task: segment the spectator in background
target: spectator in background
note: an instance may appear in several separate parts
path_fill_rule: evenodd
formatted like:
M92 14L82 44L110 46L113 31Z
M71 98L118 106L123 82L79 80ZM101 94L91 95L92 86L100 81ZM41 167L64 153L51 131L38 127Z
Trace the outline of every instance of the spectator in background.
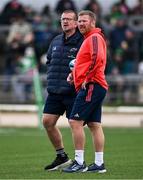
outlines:
M96 14L97 14L98 18L99 16L100 18L102 11L101 7L98 1L94 0L89 0L86 5L85 5L83 9L92 11L93 12Z
M115 26L118 20L119 19L123 17L128 16L129 12L130 14L130 10L128 6L129 5L127 5L125 0L121 0L121 1L115 3L111 6L111 10L109 14L105 17L107 21L108 22L113 26Z
M105 16L105 21L106 19L107 23L111 24L111 26L115 26L117 19L121 17L122 15L122 14L119 9L119 6L116 4L115 4L112 6L111 7L110 13Z
M29 5L25 5L24 8L25 16L25 20L30 23L32 22L33 18L36 13L36 11Z
M16 16L16 19L12 24L10 28L7 40L8 45L11 47L15 48L19 46L25 46L25 47L32 44L34 39L34 37L32 27L29 23L25 21L25 14L20 14Z
M130 13L130 9L128 5L127 4L126 0L119 0L121 1L117 2L117 4L122 15L129 15Z
M109 32L109 39L108 43L110 51L110 61L107 61L108 65L107 68L107 72L110 74L120 74L122 69L123 59L123 52L121 48L121 44L125 39L125 32L127 28L126 21L127 20L123 17L119 15L119 17L116 17L116 21L114 27L113 25L113 29Z
M126 20L124 16L123 18L122 16L118 18L117 17L116 23L114 27L111 31L109 35L109 39L110 45L109 44L111 56L112 63L111 61L110 65L112 66L111 70L111 74L114 74L116 71L116 74L120 74L122 73L123 63L123 49L121 48L121 44L124 40L125 42L125 33L127 28L128 28L126 24Z
M44 21L47 21L48 25L49 26L53 28L54 30L54 24L56 20L55 21L55 17L56 17L54 12L51 10L50 6L46 4L42 9L41 12L41 16L43 17Z
M89 10L96 14L97 18L98 21L96 22L98 27L100 26L100 20L102 13L102 9L98 1L96 0L89 0L88 2L83 9L85 10Z
M51 10L49 5L45 5L42 10L41 13L41 15L49 19L52 18L51 15Z
M12 81L12 85L13 93L14 98L17 99L17 102L22 103L26 102L25 101L25 100L29 100L30 98L29 99L30 94L28 88L29 90L30 84L29 86L29 82L27 83L25 75L27 74L23 73L22 67L21 65L24 61L23 62L24 58L25 48L21 47L20 47L14 51L13 52L13 56L14 68L13 66L14 70L14 74L15 76L14 77L14 81ZM21 77L17 76L17 75L24 75L24 78L20 76ZM28 82L29 80L31 78L28 78Z
M13 21L10 27L7 39L7 45L5 49L5 55L6 53L5 62L5 67L4 74L7 75L18 75L22 74L22 73L19 67L19 62L22 61L23 61L24 53L27 47L32 46L33 46L34 35L33 32L31 25L25 21L25 13L21 13L23 14L20 14L15 17L15 21ZM24 102L27 93L28 95L29 93L29 83L23 82L18 79L16 80L15 78L15 83L17 84L13 84L15 95L19 100L19 102ZM8 89L8 87L9 86L5 85L4 89Z
M126 19L126 18L122 16L118 18L116 22L115 26L111 31L109 37L110 45L110 49L111 47L112 51L111 53L115 51L117 51L115 50L121 46L121 43L124 39L125 41L125 32L127 28Z
M54 12L53 12L48 4L47 4L41 9L40 14L43 18L43 20L47 22L49 26L52 26L53 24L54 19L55 21L54 16L55 18Z
M132 9L132 15L143 15L143 0L138 0L138 4Z
M43 66L40 62L41 56L42 56L46 53L48 48L51 41L58 33L58 32L51 29L51 26L49 21L48 18L46 18L41 15L37 13L33 18L32 26L34 31L34 44L36 56L38 61L39 67L40 72L41 72L43 68L41 69L42 65Z
M59 0L56 6L55 10L57 14L62 14L63 11L67 10L71 10L76 11L76 7L73 1L71 0Z
M22 49L23 50L27 47L33 45L34 36L32 28L30 24L25 21L24 14L22 15L17 15L17 16L15 20L11 25L9 31L7 39L7 45L5 49L6 58L6 65L11 64L13 64L14 59L15 61L15 56L18 52L18 51ZM8 71L9 66L6 66L5 72L9 72L11 70L9 69ZM9 63L7 63L8 60Z
M127 29L125 32L125 40L121 42L121 48L123 52L123 66L122 73L125 74L137 73L137 65L138 61L138 57L137 53L138 55L137 49L138 51L138 42L134 32L130 29Z
M19 65L19 63L24 56L24 51L26 50L22 47L17 47L17 49L11 49L6 55L5 66L4 73L5 77L9 79L9 75L11 78L11 75L19 75L21 74L21 70ZM11 82L11 85L10 84L8 81L4 82L3 86L3 90L5 91L9 91L11 88L13 91L13 95L15 100L16 98L17 102L23 103L25 99L24 96L25 98L24 86L23 82L18 78L20 77L15 76L14 79L15 80ZM12 85L12 88L11 86Z
M117 73L116 74L128 74L136 73L137 71L138 55L137 56L138 45L138 41L136 37L134 32L130 29L128 27L125 32L125 36L124 40L121 41L120 46L114 50L113 48L112 64L111 62L110 65L111 66L112 66L110 73L113 74L115 74L115 72L115 68Z
M115 75L120 75L123 67L122 68L123 62L123 51L119 48L117 48L113 53L111 57L110 55L110 58L107 63L108 63L107 68L108 71L107 72L108 74Z
M17 1L19 0L12 0L8 2L5 6L1 14L0 20L0 24L11 24L17 15L23 15L24 9L23 5L19 2Z
M48 43L47 38L48 22L44 20L43 16L41 16L41 15L37 13L38 14L35 14L33 18L32 25L34 32L34 47L35 45L36 54L38 58L39 59L41 55L45 52L46 52L47 49L46 44Z

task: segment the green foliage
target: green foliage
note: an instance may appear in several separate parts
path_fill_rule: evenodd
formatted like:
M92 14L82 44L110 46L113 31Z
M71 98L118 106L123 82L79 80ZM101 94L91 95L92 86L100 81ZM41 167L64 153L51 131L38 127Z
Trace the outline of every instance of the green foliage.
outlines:
M85 173L80 173L68 174L57 171L57 172L44 172L44 166L51 162L55 158L55 154L54 150L49 141L44 130L35 129L5 128L0 128L0 179L143 179L143 173L142 169L143 165L143 128L105 128L104 130L106 139L105 150L105 162L107 170L107 174ZM61 128L65 144L65 148L71 158L75 157L74 156L73 143L72 144L71 132L69 128ZM85 159L87 164L92 163L94 159L94 152L92 147L92 143L89 131L86 128L86 134L87 138L86 143Z

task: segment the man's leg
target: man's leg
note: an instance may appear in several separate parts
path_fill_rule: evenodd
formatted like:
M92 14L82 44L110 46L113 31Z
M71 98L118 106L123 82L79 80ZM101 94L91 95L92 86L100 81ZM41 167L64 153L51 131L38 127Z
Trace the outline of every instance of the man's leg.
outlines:
M103 155L104 157L104 135L103 130L101 124L102 123L91 122L87 124L89 125L88 126L90 130L92 135L93 143L95 150L95 159L94 163L88 166L88 171L92 171L102 173L106 172L106 168L105 170Z
M101 124L102 123L91 122L89 124L88 122L88 126L91 132L93 141L94 147L97 153L98 152L103 152L104 150L104 135L103 130Z
M59 115L45 114L43 116L43 124L45 128L49 138L51 142L56 150L58 149L62 149L64 147L63 145L62 136L59 130L56 126L56 123L59 117Z
M57 127L56 128L56 123L59 117L59 115L45 114L43 114L43 124L46 130L48 136L56 151L57 155L56 159L49 165L48 164L45 168L45 170L53 171L51 170L56 170L67 165L71 162L68 157L64 150L64 147L61 133Z
M83 125L83 121L71 120L69 120L70 125L72 130L72 135L74 143L75 149L78 150L84 150L85 139L85 135Z
M75 149L75 159L78 163L78 164L82 165L84 161L84 151L85 139L85 135L83 127L83 121L70 120L69 123L70 121L71 130L72 128L72 133L73 141Z
M74 172L85 172L87 169L86 165L84 161L84 151L85 139L85 135L83 125L83 121L71 120L69 120L72 131L73 142L75 147L75 159L72 164L68 167L63 169L63 172L73 173Z

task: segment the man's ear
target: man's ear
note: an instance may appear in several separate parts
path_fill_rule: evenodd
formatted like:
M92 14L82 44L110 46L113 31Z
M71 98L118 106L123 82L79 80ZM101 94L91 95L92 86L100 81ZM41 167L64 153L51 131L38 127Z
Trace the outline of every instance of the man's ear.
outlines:
M91 22L91 26L94 27L96 26L96 23L93 19Z

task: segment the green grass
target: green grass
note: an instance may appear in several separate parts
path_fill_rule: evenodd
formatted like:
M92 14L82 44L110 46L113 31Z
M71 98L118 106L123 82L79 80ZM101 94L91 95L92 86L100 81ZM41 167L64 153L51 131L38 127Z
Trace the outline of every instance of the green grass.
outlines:
M55 157L55 153L48 139L44 130L35 129L5 128L0 128L0 179L143 179L143 128L104 128L105 135L106 139L105 150L105 157L106 167L108 171L106 174L85 173L81 173L69 174L58 172L46 172L43 170L44 166L51 162ZM65 148L71 158L74 158L74 153L70 129L66 128L62 128L62 132L65 144ZM85 159L87 164L92 163L94 158L94 152L92 146L90 134L87 128L86 133L87 139L86 144Z

